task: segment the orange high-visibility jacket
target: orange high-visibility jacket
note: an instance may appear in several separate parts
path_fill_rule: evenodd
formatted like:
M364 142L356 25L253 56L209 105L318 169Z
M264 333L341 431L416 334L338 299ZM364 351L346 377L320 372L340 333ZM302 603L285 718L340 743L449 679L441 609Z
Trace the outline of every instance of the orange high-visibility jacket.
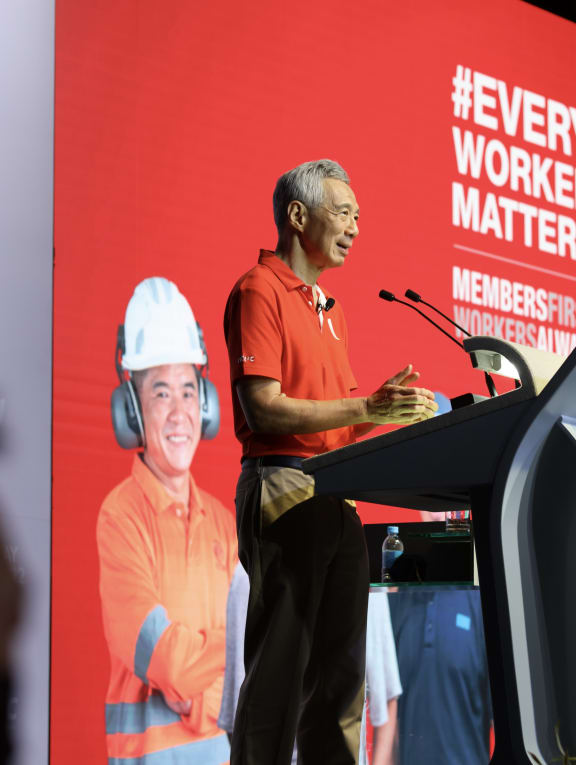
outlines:
M111 673L106 702L106 732L110 765L134 765L155 764L218 765L228 760L228 743L216 724L220 704L225 660L225 617L227 593L237 558L237 545L233 517L215 498L197 488L191 475L189 510L174 500L137 455L130 476L105 498L98 518L97 537L100 562L100 587L104 628L111 659ZM189 714L179 715L164 702L192 701Z

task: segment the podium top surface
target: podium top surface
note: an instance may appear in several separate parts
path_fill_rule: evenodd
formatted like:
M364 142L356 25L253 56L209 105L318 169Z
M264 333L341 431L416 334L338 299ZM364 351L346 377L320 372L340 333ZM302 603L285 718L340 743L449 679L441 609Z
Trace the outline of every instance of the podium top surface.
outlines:
M534 392L520 388L515 390L448 413L305 460L302 466L304 472L314 474L316 494L324 494L396 507L405 507L421 510L456 510L471 507L471 491L476 487L492 485L498 468L500 459L512 432L534 400Z
M492 486L511 445L516 442L540 411L551 409L552 414L560 406L559 401L573 401L573 392L570 384L576 364L576 349L561 366L538 395L533 387L524 386L496 397L323 454L304 460L302 467L305 473L314 475L316 493L399 507L429 510L464 509L469 506L476 489Z
M331 466L340 465L350 460L382 450L391 446L443 430L535 398L533 391L520 388L496 397L487 399L478 403L449 412L418 423L401 427L393 431L369 438L362 441L309 458L303 461L302 468L304 473L313 474L320 470Z

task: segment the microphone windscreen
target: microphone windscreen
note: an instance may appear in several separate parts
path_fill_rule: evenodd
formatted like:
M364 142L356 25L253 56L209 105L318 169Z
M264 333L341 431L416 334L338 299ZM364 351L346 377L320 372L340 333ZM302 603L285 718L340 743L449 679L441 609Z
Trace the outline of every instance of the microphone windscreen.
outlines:
M415 302L419 302L421 301L421 297L419 294L412 290L408 289L405 293L405 296L411 300Z
M392 302L396 299L394 294L391 292L382 289L379 293L379 297L385 300Z

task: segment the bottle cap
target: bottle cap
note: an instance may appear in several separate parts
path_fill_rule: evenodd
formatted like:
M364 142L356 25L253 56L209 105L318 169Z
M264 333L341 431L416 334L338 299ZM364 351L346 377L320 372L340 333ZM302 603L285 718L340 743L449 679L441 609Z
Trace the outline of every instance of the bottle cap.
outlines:
M387 529L388 534L398 534L399 530L399 527L397 526L388 526Z

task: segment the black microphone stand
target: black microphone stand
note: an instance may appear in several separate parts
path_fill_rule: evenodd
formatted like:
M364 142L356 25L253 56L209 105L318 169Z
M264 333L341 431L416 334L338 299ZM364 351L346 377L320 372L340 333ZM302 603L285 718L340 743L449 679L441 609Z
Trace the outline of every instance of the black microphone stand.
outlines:
M462 349L465 350L464 345L445 330L436 322L415 306L405 301L398 299L393 293L386 290L380 290L379 297L384 300L391 302L397 302L414 310ZM451 399L452 407L454 409L474 403L478 401L474 394L465 394ZM497 396L496 388L494 382L489 374L485 371L484 375L491 398ZM469 336L471 336L469 332L461 328L454 322L437 309L434 310ZM421 301L420 296L408 289L406 295L412 299L411 294L418 297L420 301L427 305L424 301ZM409 291L411 295L407 295Z
M419 294L412 290L408 289L405 293L406 297L415 302L421 302L428 307L437 313L467 336L472 337L471 333L457 323L433 305L423 300ZM490 374L485 371L484 374L486 383L491 397L494 397L498 395L494 381Z

